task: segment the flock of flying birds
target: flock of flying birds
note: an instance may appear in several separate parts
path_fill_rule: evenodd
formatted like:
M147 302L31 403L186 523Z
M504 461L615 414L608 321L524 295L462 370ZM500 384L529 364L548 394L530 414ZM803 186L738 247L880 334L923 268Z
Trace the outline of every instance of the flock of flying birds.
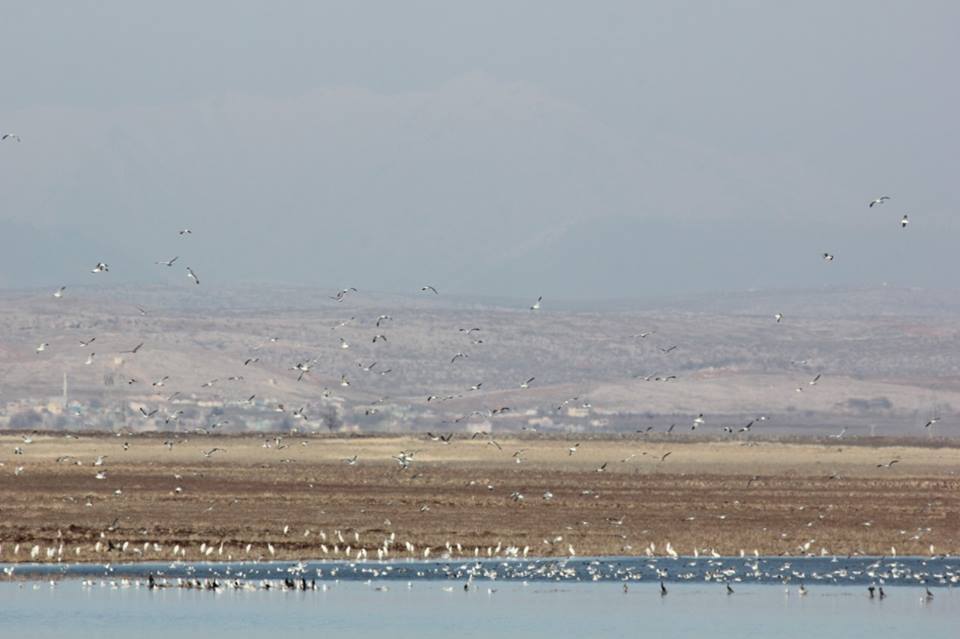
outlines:
M754 425L764 422L768 417L761 415L739 426L723 425L720 430L728 435L749 434ZM478 415L491 417L511 411L510 407L502 406L485 411L477 411L443 423L459 424L466 418ZM308 376L317 360L296 361L290 368L294 373L298 382ZM392 457L402 471L408 469L413 461L416 451L402 451ZM360 291L354 286L337 290L330 298L339 304ZM476 345L484 342L477 335L482 330L476 326L458 329ZM427 432L427 439L449 445L455 433L439 433ZM375 361L369 364L359 363L361 369L383 375L389 374L392 369L381 367L375 370L379 363ZM165 425L176 424L184 412L180 409L162 416ZM94 276L110 272L109 264L99 260L90 271ZM798 386L796 392L801 393L819 383L823 375L818 373L804 385ZM156 261L155 265L165 268L173 268L180 259L179 254L171 258ZM706 419L702 413L694 418L688 427L692 432L706 424ZM426 397L427 403L454 399L463 395L430 395ZM868 203L869 208L881 207L892 199L884 194ZM420 287L420 292L432 296L440 296L440 291L434 285L427 284ZM200 285L200 278L191 266L185 266L186 275L194 285ZM644 380L668 382L676 379L675 375L650 375ZM501 446L489 432L474 433L472 437L484 436L488 438L488 444L502 450ZM469 358L469 354L458 350L449 360L450 365ZM378 330L392 319L390 315L382 314L377 317L375 324ZM539 295L529 307L530 312L541 311L543 298ZM581 402L579 396L563 400L555 409L560 411L573 402ZM155 418L160 409L147 410L140 407L143 418ZM533 375L518 385L520 389L529 389L537 378ZM164 376L152 382L154 389L162 388L170 377ZM658 349L665 354L673 352L679 345L668 343ZM306 421L305 407L301 407L289 414ZM216 447L201 453L207 458L226 449ZM52 293L55 299L64 298L66 287L62 286ZM523 461L524 448L511 455L517 464ZM179 237L185 238L194 234L189 227L178 230ZM877 468L890 468L900 460L895 459L888 462L877 464ZM0 140L20 141L19 136L4 133ZM122 353L135 354L144 346L142 342ZM250 356L243 363L246 367L259 361L259 356ZM386 334L378 333L371 339L374 343L387 340ZM45 352L51 344L44 342L36 347L37 354ZM340 385L345 388L351 384L346 374L341 374ZM784 315L778 311L773 317L777 325L784 321ZM652 330L640 333L634 337L645 339L656 332ZM84 348L91 347L96 338L80 341ZM478 382L470 387L468 391L480 391L484 383ZM357 465L357 455L342 461L349 465ZM568 456L576 453L581 443L577 443L568 449ZM830 253L822 253L825 262L832 262L836 258ZM96 353L90 352L84 364L93 364ZM909 222L908 215L904 214L901 220L901 228L906 228ZM938 422L939 418L934 417L923 426L929 428ZM348 349L350 345L341 336L340 349ZM658 458L662 464L671 455L670 450ZM210 431L229 422L224 420L210 426ZM287 412L286 406L280 404L275 408L279 412ZM664 433L672 433L677 424L671 424ZM608 464L604 463L596 471L603 472ZM204 387L212 386L218 379L203 384ZM147 315L146 309L138 307L140 314ZM100 471L97 478L105 478L105 471ZM833 437L841 439L845 429ZM516 500L523 499L521 494L511 496ZM652 426L638 432L649 433ZM282 447L281 438L277 438L276 445ZM583 401L581 406L590 407L589 402ZM276 342L279 338L271 337L268 342ZM368 410L368 414L377 411L375 407ZM237 375L228 379L243 379ZM252 402L256 394L246 400ZM130 379L131 384L138 380Z
M301 381L310 374L317 360L296 361L290 368L296 375L296 380ZM749 433L754 425L767 419L760 415L741 426L722 426L721 431L728 434ZM328 297L338 303L359 292L356 287L346 287ZM387 375L392 369L381 366L377 369L378 361L367 364L362 362L357 365L364 371ZM483 340L476 335L481 329L477 327L459 328L475 344L482 344ZM96 275L110 273L110 267L105 261L97 261L90 272ZM498 407L485 411L474 411L471 415L482 415L493 416L509 411L510 407ZM155 261L155 265L171 269L180 259L179 254L169 258ZM643 378L647 381L669 382L677 379L677 375L650 375ZM822 375L818 373L804 385L796 387L796 392L801 393L820 382ZM868 208L881 207L891 200L889 196L883 195L868 202ZM200 285L200 278L192 266L185 266L186 275L194 285ZM431 394L426 397L427 402L444 401L457 398L462 395L439 395ZM438 297L441 293L434 285L427 284L420 287L419 292ZM469 354L458 350L449 358L450 365L469 358ZM690 423L690 430L694 431L707 422L701 413ZM390 315L382 314L377 317L375 325L379 329L392 319ZM534 313L542 309L543 297L539 296L528 308ZM0 141L11 141L20 142L20 136L8 133L0 135ZM662 353L668 354L679 348L676 343L658 347ZM66 293L67 286L60 286L52 294L55 299L62 299ZM177 421L182 411L169 414L163 422L168 425ZM573 402L580 401L578 396L563 401L555 409L560 411ZM408 467L410 459L403 454L395 458L403 469ZM50 349L50 343L42 342L34 349L38 355ZM519 389L528 389L537 377L531 376L519 385ZM121 352L127 354L136 354L145 345L142 341L131 349ZM165 376L151 383L154 388L162 388L169 378ZM387 335L379 332L371 339L374 343L387 341ZM182 239L193 234L190 227L178 230L178 234ZM347 387L351 383L346 373L340 375L340 386ZM82 348L92 347L96 337L80 341ZM243 363L246 367L259 361L259 356L250 356ZM786 317L780 311L773 315L776 324L782 323ZM295 417L307 420L303 407L292 413ZM92 364L96 355L96 351L91 351L84 362L88 365ZM833 262L836 256L826 251L822 256L824 261ZM905 229L910 221L905 213L900 220L901 228ZM645 331L633 337L645 339L656 331ZM480 391L484 383L478 382L470 387L468 391ZM154 417L158 410L146 411L141 407L144 417ZM341 349L349 349L349 344L342 336L339 340ZM924 428L929 428L938 422L939 418L934 417L925 424ZM469 416L464 416L444 423L459 423ZM280 403L277 407L278 412L286 412L286 407ZM677 424L671 424L665 432L672 433ZM445 435L444 442L448 444L453 435ZM204 387L211 386L219 380L204 383ZM142 315L148 314L144 308L137 306ZM368 410L368 415L377 411L375 407ZM279 338L271 337L269 342L276 342ZM129 384L137 383L137 379L130 379ZM252 402L256 395L249 397L247 402ZM582 402L583 407L589 407L589 402ZM239 375L228 379L243 379ZM653 427L649 427L643 432L649 432Z
M310 373L317 360L297 361L291 368L296 374L297 381L301 381ZM739 427L723 426L722 431L729 434L738 433L748 433L755 423L764 421L766 417L760 416ZM329 298L339 303L359 291L354 287L347 287L336 292ZM96 275L110 273L110 266L104 261L97 261L90 272ZM868 202L868 208L882 207L891 200L890 196L882 195ZM171 268L180 260L179 254L171 258L155 261L156 266ZM200 285L200 278L192 266L185 266L186 275L194 285ZM671 381L676 379L675 375L651 375L643 378L648 381ZM21 142L20 135L4 132L0 137L0 142ZM456 395L431 395L426 398L426 402L443 401L460 397ZM434 285L427 284L418 289L423 293L437 296L441 293ZM449 359L450 365L470 357L466 352L458 351ZM695 430L706 423L701 413L691 423L690 430ZM529 307L530 311L540 311L544 297L539 296ZM53 292L53 298L62 299L67 291L66 286L61 286ZM41 342L35 349L37 354L45 353L51 345L47 342ZM669 354L679 347L675 344L658 347L662 353ZM151 383L154 388L162 388L169 377L165 376ZM357 365L367 372L373 372L378 362ZM392 319L389 315L380 315L376 321L376 328ZM805 384L807 388L815 386L822 378L819 373ZM510 407L500 407L489 410L490 416L509 411ZM481 330L474 327L459 329L469 337ZM518 386L522 389L528 389L536 378L532 376ZM560 410L580 398L574 397L560 403L556 410ZM187 237L193 234L189 227L178 230L179 237ZM136 354L145 344L141 342L123 354ZM834 262L835 255L825 251L822 255L824 262ZM401 467L406 468L410 460L402 454L397 460ZM180 411L165 417L165 425L178 419ZM901 228L906 229L909 223L909 216L904 213L900 221ZM341 374L340 385L345 388L351 384L346 374ZM94 361L96 352L91 350L84 363L90 366ZM373 342L387 341L387 336L381 332L373 337ZM79 342L83 348L91 347L96 337ZM244 366L256 363L260 357L252 356L244 360ZM773 317L778 325L784 321L784 315L778 311ZM470 386L469 391L481 391L482 381ZM389 374L391 369L380 367L376 372L381 375ZM635 336L641 338L649 337L655 331L646 331ZM923 427L928 428L937 423L938 418L932 418ZM350 346L344 339L340 337L340 347L345 350ZM141 409L145 417L153 417L157 410L148 412ZM302 408L294 413L296 417L306 418ZM476 337L471 343L481 344L483 340ZM676 425L672 424L665 432L671 433ZM796 392L804 392L804 386L797 386ZM146 310L138 306L139 313L146 315ZM276 408L282 412L286 408L281 404ZM218 380L203 384L208 387ZM459 423L464 418L458 418L452 423ZM274 343L279 338L270 338ZM482 410L473 412L482 415ZM135 378L128 381L135 384ZM444 441L449 442L450 434Z

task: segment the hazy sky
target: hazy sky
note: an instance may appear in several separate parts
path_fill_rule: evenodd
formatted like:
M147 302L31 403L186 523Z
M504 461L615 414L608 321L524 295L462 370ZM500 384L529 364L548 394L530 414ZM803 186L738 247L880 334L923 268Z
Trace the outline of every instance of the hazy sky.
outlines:
M938 2L556 2L247 2L233 1L134 3L125 1L4 3L4 35L0 42L0 131L20 134L24 142L0 144L0 287L91 283L90 269L100 259L112 265L108 281L171 282L188 287L187 264L211 287L259 281L412 292L425 283L459 294L566 297L627 297L739 289L891 284L955 288L958 197L960 2ZM867 201L883 193L894 197L884 207L867 209ZM152 263L177 255L181 260L169 270ZM831 265L819 259L824 250L837 254ZM905 232L898 225L904 212L913 222ZM195 232L185 240L176 234L184 226Z

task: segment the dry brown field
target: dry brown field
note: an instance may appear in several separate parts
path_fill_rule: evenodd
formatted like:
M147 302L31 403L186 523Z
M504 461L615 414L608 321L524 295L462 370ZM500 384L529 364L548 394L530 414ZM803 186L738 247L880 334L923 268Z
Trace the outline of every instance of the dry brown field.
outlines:
M678 553L760 554L957 554L960 550L960 448L903 442L870 446L843 441L825 443L645 441L641 439L586 439L570 454L575 439L456 439L449 444L411 437L321 438L242 436L231 437L126 435L65 436L5 434L0 439L0 561L135 561L178 558L215 560L355 558L362 548L372 560L386 546L390 558L441 556L502 555L511 545L534 556L619 555L664 554L668 541ZM409 468L403 470L394 458L403 450L413 454Z

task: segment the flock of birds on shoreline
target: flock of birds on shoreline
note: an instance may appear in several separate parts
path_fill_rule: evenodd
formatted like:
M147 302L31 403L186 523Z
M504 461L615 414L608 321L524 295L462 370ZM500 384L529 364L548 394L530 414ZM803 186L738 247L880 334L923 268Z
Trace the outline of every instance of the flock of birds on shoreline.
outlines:
M674 559L496 560L381 563L282 562L261 564L171 564L165 568L137 568L111 566L77 565L58 572L28 567L20 577L82 578L81 586L120 589L223 591L326 591L344 582L360 582L376 592L388 592L391 584L403 584L410 590L416 581L460 582L463 592L480 591L485 581L487 594L495 594L504 583L554 582L620 583L624 595L634 586L647 583L656 587L661 598L671 593L666 583L722 585L724 595L734 596L742 585L782 584L786 595L808 596L808 583L827 586L865 586L865 597L882 601L889 596L884 586L896 588L898 593L913 587L922 587L920 602L927 605L936 599L929 585L952 587L960 584L960 566L951 563L881 558L842 562L838 558L814 560L758 558L750 559L678 557ZM453 592L455 586L441 585L442 591ZM15 567L4 569L12 577Z

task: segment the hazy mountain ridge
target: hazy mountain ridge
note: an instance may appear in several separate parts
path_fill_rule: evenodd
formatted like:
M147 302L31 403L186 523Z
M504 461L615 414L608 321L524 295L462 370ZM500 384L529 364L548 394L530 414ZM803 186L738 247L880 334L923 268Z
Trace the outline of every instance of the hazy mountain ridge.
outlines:
M61 392L63 373L68 375L71 397L126 406L119 414L130 416L130 405L168 406L167 397L176 392L191 401L240 409L245 398L256 395L265 414L281 403L289 410L308 405L315 414L335 415L338 426L401 429L453 424L521 428L535 422L547 428L621 428L685 420L701 412L711 416L710 427L759 414L774 416L781 425L872 424L905 431L935 415L945 418L960 406L960 325L952 313L957 295L899 289L831 291L818 301L812 292L751 293L703 302L698 311L691 300L679 300L656 311L595 311L555 310L547 299L539 312L518 301L502 300L495 304L432 294L402 296L355 292L336 303L331 290L252 287L212 291L187 285L182 288L68 289L63 299L53 299L50 291L7 291L0 294L0 403L54 397ZM789 302L798 309L778 324L772 314ZM892 313L870 317L860 311L884 306ZM309 370L298 383L297 363L309 362ZM512 410L492 417L488 411L505 406ZM537 378L527 390L518 388L529 377ZM34 352L40 342L50 343L42 353ZM144 342L138 353L123 353ZM150 386L167 375L163 387ZM80 340L97 340L84 348Z

